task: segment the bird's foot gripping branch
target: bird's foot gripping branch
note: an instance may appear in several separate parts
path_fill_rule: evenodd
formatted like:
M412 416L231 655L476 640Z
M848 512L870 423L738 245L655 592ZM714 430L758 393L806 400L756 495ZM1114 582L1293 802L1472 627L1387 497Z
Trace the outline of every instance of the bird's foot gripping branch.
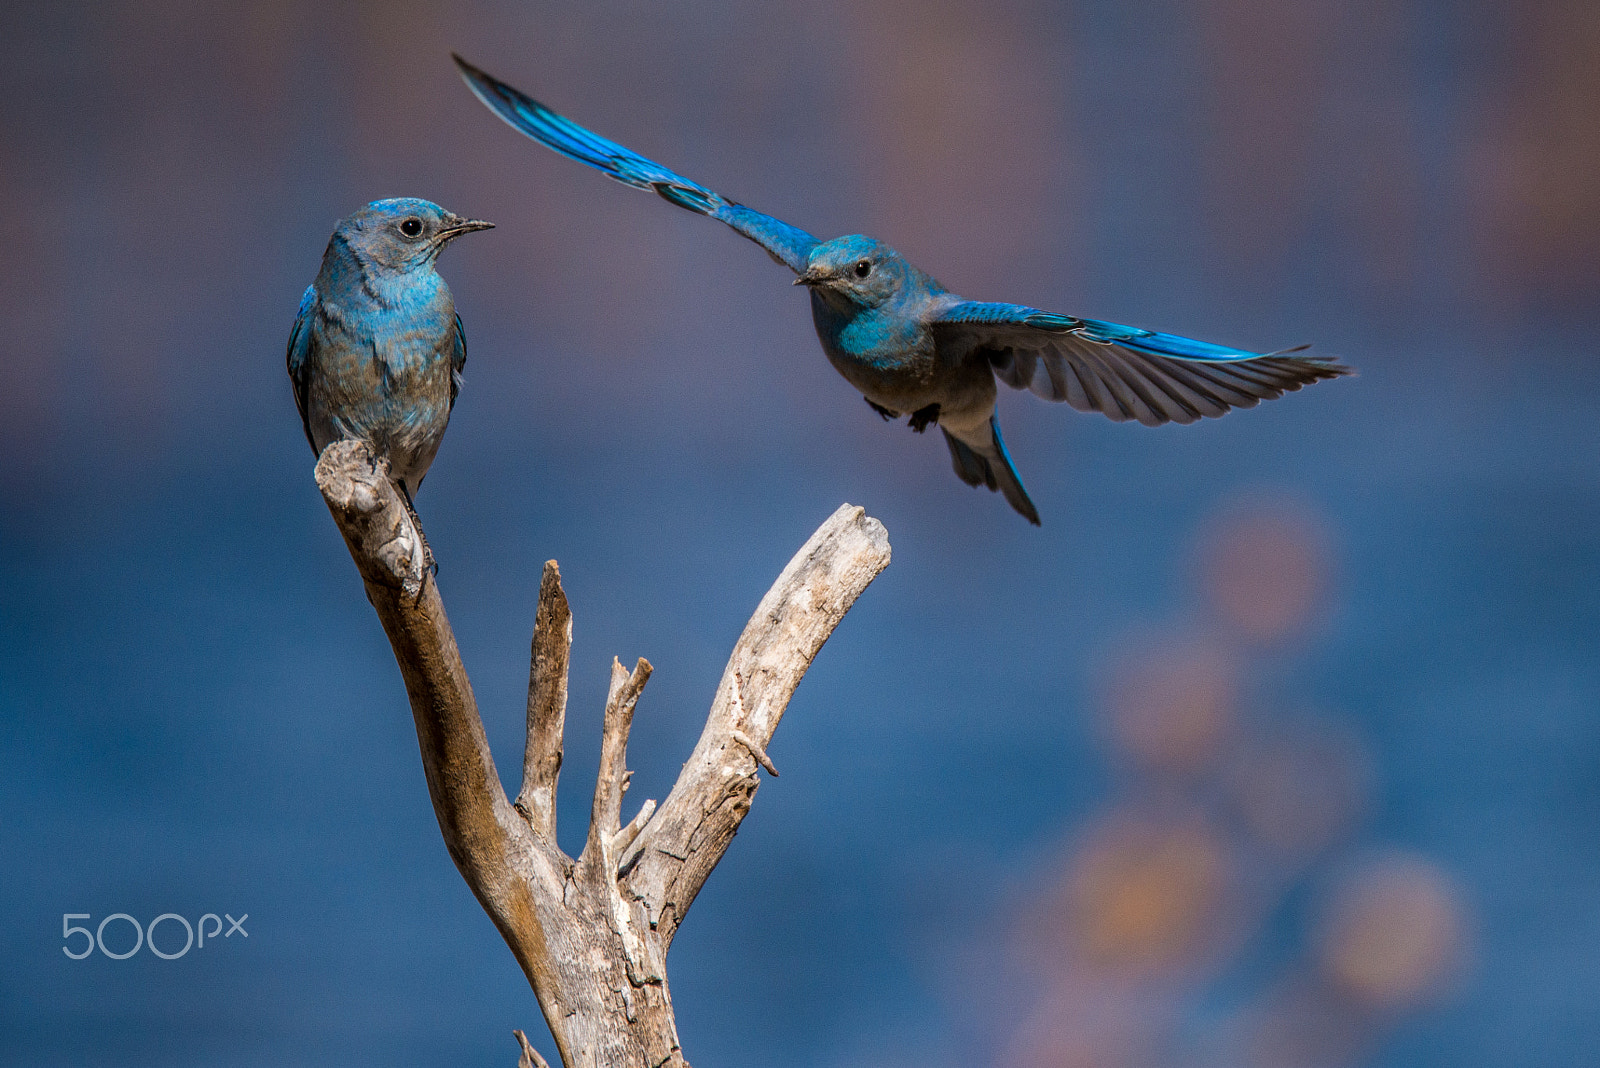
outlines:
M370 450L362 442L335 442L320 457L315 476L392 645L410 699L430 795L449 854L528 976L566 1068L651 1068L684 1064L666 980L665 956L686 912L748 812L762 765L773 771L765 750L799 681L830 634L891 557L885 529L856 506L843 505L806 542L761 601L730 656L698 743L663 804L647 801L625 826L620 818L627 785L626 746L634 711L652 667L642 658L630 672L614 660L587 842L576 859L556 845L556 788L562 753L572 619L556 564L545 564L533 634L522 787L513 803L502 788L436 583L424 583L419 534L396 487L372 466Z

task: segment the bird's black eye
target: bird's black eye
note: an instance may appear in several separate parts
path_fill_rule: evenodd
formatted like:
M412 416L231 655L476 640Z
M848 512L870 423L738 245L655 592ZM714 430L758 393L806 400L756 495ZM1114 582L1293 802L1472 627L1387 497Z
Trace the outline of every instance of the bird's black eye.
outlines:
M855 264L854 269L854 274L859 278L865 278L871 273L872 265L870 261L866 259L862 259Z
M404 219L399 225L399 230L405 237L414 238L420 236L424 228L421 219L414 216Z

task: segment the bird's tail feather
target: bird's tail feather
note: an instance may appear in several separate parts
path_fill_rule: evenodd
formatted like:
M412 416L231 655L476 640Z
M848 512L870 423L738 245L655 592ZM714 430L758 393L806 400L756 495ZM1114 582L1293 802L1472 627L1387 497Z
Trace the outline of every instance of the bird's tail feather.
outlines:
M950 453L955 474L970 486L985 486L992 491L999 491L1016 511L1035 525L1041 525L1037 510L1023 486L1010 458L1001 434L997 416L989 419L990 441L976 443L962 440L941 426Z

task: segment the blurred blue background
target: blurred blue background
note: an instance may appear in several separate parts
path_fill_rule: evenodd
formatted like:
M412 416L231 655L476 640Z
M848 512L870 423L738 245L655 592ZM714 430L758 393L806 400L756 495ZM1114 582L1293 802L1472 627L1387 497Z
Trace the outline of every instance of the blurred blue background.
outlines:
M1582 0L825 1L814 4L118 0L0 7L0 174L7 240L0 270L0 1064L509 1066L519 1026L553 1053L527 983L448 860L429 806L400 677L319 494L281 361L294 310L336 219L376 196L418 195L500 224L443 257L472 341L465 393L419 505L501 770L515 791L529 635L541 561L559 558L577 618L561 838L581 846L610 656L656 664L633 734L634 802L664 794L698 734L716 678L750 610L795 549L842 500L862 505L889 527L895 558L815 662L770 750L780 768L687 921L669 965L685 1054L698 1066L1582 1065L1600 1044L1600 471L1593 330L1600 318L1600 7ZM452 48L598 130L732 196L825 236L862 230L888 240L955 290L1265 349L1311 340L1361 373L1213 423L1146 430L1007 395L1001 413L1044 529L954 479L940 443L881 423L827 366L788 274L726 229L624 188L513 135L468 95L448 61ZM246 931L174 960L63 956L60 915L249 913Z

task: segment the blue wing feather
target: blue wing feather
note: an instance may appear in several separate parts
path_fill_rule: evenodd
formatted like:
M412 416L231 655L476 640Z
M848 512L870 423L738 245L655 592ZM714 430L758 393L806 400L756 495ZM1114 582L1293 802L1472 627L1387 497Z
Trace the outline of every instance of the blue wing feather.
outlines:
M966 301L955 305L940 316L940 322L957 323L1021 325L1043 332L1071 333L1093 341L1130 347L1176 359L1222 362L1257 359L1266 356L1278 356L1303 350L1306 346L1269 353L1263 353L1222 346L1190 338L1102 321L1047 312L1027 306L1007 303ZM1304 357L1324 364L1328 361Z
M287 346L286 363L296 402L307 438L315 450L307 415L307 382L312 334L311 324L318 298L315 286L311 285L304 291Z
M803 230L733 202L723 196L573 122L454 55L466 84L487 107L511 126L562 155L595 168L623 184L654 192L678 207L720 220L742 235L763 247L774 260L799 274L805 270L808 256L818 239Z
M1022 305L984 302L958 302L943 310L932 324L939 341L986 354L998 378L1014 388L1027 388L1047 400L1066 401L1079 410L1098 411L1117 421L1135 419L1149 426L1220 416L1232 408L1249 407L1315 381L1351 373L1349 369L1329 359L1296 354L1304 348L1259 353L1108 322L1057 314Z
M452 412L463 383L463 373L467 358L467 341L461 317L458 312L454 318L453 348L451 361L450 404Z

